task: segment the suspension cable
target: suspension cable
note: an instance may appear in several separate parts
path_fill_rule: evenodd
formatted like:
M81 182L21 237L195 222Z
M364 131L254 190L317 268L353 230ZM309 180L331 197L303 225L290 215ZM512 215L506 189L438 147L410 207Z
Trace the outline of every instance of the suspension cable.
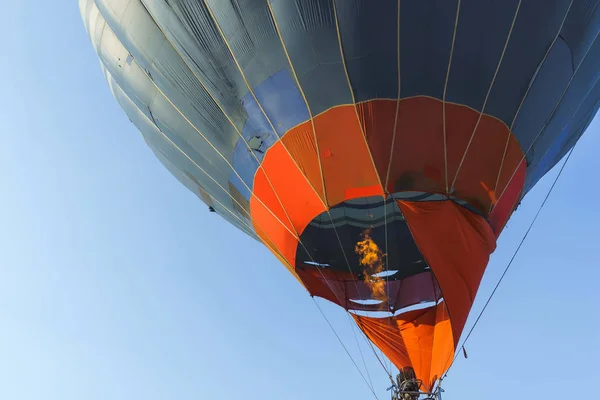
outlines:
M368 381L358 366L356 362L343 342L331 323L316 300L311 296L312 301L317 307L323 317L333 332L336 337L348 356L349 357L369 389L372 393L376 400L380 400L379 399L373 387L370 386Z
M365 360L356 332L355 324L353 322L351 318L349 318L349 323L359 352L362 360L365 371L371 387L374 388L374 386Z
M505 276L512 265L521 248L550 196L573 152L575 145L569 152L559 171L545 197L524 235L501 276L476 319L462 343L457 349L458 350L455 356L442 379L446 377L450 369L454 364L460 353L460 350L463 349L483 314L487 308Z

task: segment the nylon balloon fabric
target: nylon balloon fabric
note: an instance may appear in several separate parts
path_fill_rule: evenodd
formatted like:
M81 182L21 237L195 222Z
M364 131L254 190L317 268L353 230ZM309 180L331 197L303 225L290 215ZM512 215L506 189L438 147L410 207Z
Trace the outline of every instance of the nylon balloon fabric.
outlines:
M597 0L376 0L79 0L81 15L113 95L157 157L174 176L222 218L266 246L312 295L322 297L351 313L366 336L400 368L411 365L429 391L448 368L496 240L521 199L577 142L598 110L600 95L600 8Z

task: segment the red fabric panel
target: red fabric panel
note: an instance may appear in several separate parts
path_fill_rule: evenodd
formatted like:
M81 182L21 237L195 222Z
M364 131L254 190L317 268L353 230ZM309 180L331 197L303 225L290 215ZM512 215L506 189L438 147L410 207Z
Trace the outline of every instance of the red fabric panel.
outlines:
M394 123L396 115L397 100L381 99L370 100L356 105L358 114L376 165L376 167L383 184L385 183L391 151L391 147L394 129Z
M398 120L396 129L390 176L388 184L388 192L393 193L399 191L410 191L414 190L435 193L445 192L445 184L444 173L445 169L444 158L444 148L442 103L438 100L426 97L417 97L401 100L398 112Z
M321 297L350 310L374 311L389 310L390 305L395 311L400 309L424 302L433 302L441 297L439 287L431 272L426 272L414 275L401 280L389 281L385 290L388 295L388 301L378 304L363 304L349 300L360 300L373 299L372 292L364 282L348 272L335 272L325 269L308 268L295 270L311 295Z
M499 236L519 202L519 198L521 195L525 180L526 172L526 163L524 159L519 165L513 177L513 171L507 168L503 168L502 178L508 181L512 176L512 179L506 187L505 192L497 194L500 196L496 205L493 209L489 217L490 223L497 237ZM508 179L504 177L509 175Z
M495 250L496 238L489 225L483 218L452 201L418 202L397 201L405 217L417 246L436 276L447 304L452 323L454 339L458 340L462 332L491 253Z
M441 297L441 291L432 273L430 271L414 275L400 281L397 289L396 290L396 296L395 300L392 304L396 310L400 309L423 302L436 301Z
M446 174L448 181L448 190L454 189L451 195L466 201L487 216L500 194L505 191L509 176L517 167L523 155L520 145L504 123L495 118L485 114L480 117L480 113L468 107L449 103L445 104L445 136L444 132L443 104L440 100L427 97L414 97L400 100L394 141L395 101L375 100L361 104L358 108L373 157L384 184L390 159L390 150L393 140L394 146L387 190L391 193L402 191L420 191L432 193L446 193ZM454 188L450 187L456 177Z

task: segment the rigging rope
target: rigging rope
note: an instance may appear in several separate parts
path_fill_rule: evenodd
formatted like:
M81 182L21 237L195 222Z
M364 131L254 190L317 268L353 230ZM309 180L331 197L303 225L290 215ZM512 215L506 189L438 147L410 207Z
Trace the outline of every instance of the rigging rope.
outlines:
M544 199L524 235L503 272L500 278L469 331L462 343L457 349L458 350L448 369L440 381L444 379L458 357L472 333L489 304L514 261L526 239L531 230L550 196L574 150L575 145L569 152L566 158L552 184Z

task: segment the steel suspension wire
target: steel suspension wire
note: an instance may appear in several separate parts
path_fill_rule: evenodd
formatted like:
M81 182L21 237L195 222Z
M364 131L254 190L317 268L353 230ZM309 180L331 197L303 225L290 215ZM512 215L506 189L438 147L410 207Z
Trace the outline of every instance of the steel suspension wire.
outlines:
M449 367L442 379L446 377L448 373L464 347L491 301L505 276L512 265L521 248L544 207L560 177L572 154L575 147L575 145L569 152L559 171L545 197L529 226L498 281L483 307L462 343L457 349L458 350Z

